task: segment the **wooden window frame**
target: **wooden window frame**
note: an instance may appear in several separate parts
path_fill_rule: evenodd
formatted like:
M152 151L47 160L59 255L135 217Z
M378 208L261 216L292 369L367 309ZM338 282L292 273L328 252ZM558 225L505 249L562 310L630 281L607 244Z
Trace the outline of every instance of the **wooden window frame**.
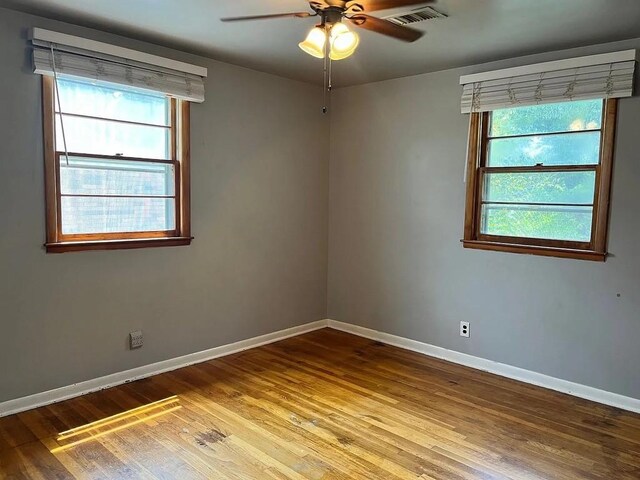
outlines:
M188 245L192 242L190 215L190 102L170 98L170 111L171 123L170 146L171 158L167 160L154 160L119 156L95 155L69 151L69 156L74 156L172 164L175 168L175 229L167 231L81 234L63 234L61 222L61 197L59 168L61 159L66 154L56 151L55 130L55 79L50 76L42 76L43 131L44 139L46 235L45 249L49 253L59 253L89 250L106 250Z
M490 235L480 233L481 209L484 175L493 171L531 171L531 167L486 167L487 150L489 139L488 133L490 118L490 112L471 113L469 132L466 180L466 196L463 247L468 248L597 261L605 261L607 254L607 245L608 223L613 163L615 130L617 114L617 99L604 99L599 162L597 166L546 166L536 167L536 171L595 171L596 179L591 238L589 242L582 242Z

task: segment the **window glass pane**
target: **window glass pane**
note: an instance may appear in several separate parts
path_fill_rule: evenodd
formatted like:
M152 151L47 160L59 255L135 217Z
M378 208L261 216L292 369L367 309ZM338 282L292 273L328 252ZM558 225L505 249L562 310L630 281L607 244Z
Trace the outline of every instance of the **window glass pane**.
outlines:
M537 164L550 165L581 165L590 164L594 165L599 163L600 145L600 132L585 132L572 134L557 134L544 136L522 137L498 139L489 140L487 166L495 167L512 166L533 166Z
M119 160L70 157L68 165L63 154L60 158L60 186L62 194L99 195L174 195L174 165L168 164Z
M542 172L520 173L487 173L484 178L485 195L484 200L488 202L546 203L567 204L590 204L594 203L595 187L595 171L582 171L578 172Z
M591 237L592 215L593 207L570 207L521 205L517 206L511 205L483 205L482 212L482 225L481 230L484 234L505 236L589 242Z
M491 122L489 136L494 137L498 136L519 135L539 133L546 133L600 129L602 119L603 99L590 100L538 105L496 110L491 113Z
M64 196L61 201L62 217L62 233L69 234L109 233L128 232L161 231L175 229L175 200L162 198L82 197L74 197Z
M93 84L85 81L60 78L57 83L60 97L60 104L63 112L98 117L159 125L170 125L169 110L169 100L166 96L153 94L115 85ZM59 113L57 99L55 105L55 111Z
M162 127L152 127L118 123L109 121L72 117L63 114L68 152L107 155L114 155L121 154L128 157L160 159L168 159L170 155L170 129ZM56 151L64 151L64 146L60 121L60 115L56 113Z

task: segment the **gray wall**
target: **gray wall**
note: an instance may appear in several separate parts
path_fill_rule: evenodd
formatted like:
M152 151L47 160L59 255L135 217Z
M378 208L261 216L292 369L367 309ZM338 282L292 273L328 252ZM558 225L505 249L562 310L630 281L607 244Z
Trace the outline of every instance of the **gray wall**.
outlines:
M0 217L3 229L0 239L0 401L6 400L236 341L326 317L328 151L326 145L328 123L319 112L322 99L316 87L109 35L0 9ZM47 255L41 247L45 239L40 77L31 73L25 28L39 26L130 47L206 66L210 76L206 83L207 102L192 107L192 229L196 241L189 247ZM141 350L129 351L126 347L128 331L143 329L146 343Z
M638 153L639 97L620 100L609 247L611 258L602 263L463 249L461 245L465 190L463 179L469 116L459 114L460 87L458 81L461 74L592 53L640 47L640 40L563 52L340 89L334 93L331 126L328 318L360 325L640 399L640 257L637 244L640 233L640 164ZM457 334L460 320L471 321L471 338L465 339Z
M353 323L639 398L640 386L636 368L640 361L640 262L635 245L640 229L638 212L640 168L635 149L640 113L640 98L624 99L620 105L610 238L611 257L605 264L469 250L461 248L464 195L463 172L468 118L459 113L459 74L583 54L640 47L640 40L557 53L337 90L333 99L330 151L327 146L328 124L318 112L321 99L315 87L103 33L0 9L0 219L6 230L0 237L0 399L7 400L327 317ZM40 26L208 66L207 103L192 107L192 217L195 240L191 247L45 255L40 79L31 73L25 28ZM126 350L127 332L140 328L145 331L145 346L139 351ZM457 335L460 319L472 322L472 337L464 340Z

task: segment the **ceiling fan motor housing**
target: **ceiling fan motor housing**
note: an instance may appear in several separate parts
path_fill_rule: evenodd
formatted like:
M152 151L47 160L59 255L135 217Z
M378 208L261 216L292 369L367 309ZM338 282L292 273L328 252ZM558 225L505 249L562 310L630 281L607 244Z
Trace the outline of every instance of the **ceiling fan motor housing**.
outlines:
M344 12L343 8L337 7L329 7L325 9L321 12L323 18L323 22L330 25L341 22Z

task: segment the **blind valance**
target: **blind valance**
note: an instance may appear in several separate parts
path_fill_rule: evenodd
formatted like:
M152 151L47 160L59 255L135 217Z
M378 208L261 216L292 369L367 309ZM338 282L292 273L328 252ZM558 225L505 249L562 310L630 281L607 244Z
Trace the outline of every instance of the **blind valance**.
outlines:
M565 60L461 77L460 82L463 86L461 105L462 113L480 112L513 107L578 100L604 98L632 97L635 65L635 50L611 54L599 55Z
M102 51L91 50L69 45L75 37L44 31L59 36L67 42L59 43L33 36L33 63L34 73L45 75L54 75L54 68L59 75L68 75L118 84L165 94L176 98L199 103L204 102L204 77L206 77L206 69L125 49L112 47L114 53L122 52L128 56L111 55ZM140 58L154 60L153 64L126 57L134 57L136 52ZM98 46L100 50L106 50L109 45L87 41ZM158 64L163 63L169 66L178 66L180 70Z

